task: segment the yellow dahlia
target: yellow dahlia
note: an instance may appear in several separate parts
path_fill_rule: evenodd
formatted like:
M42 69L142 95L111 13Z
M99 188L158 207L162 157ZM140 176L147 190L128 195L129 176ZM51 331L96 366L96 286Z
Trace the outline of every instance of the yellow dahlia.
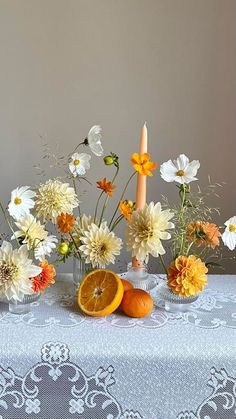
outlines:
M173 261L167 270L168 285L174 293L179 295L183 297L187 297L192 296L202 291L207 283L207 275L208 270L204 262L200 261L202 260L192 255L190 256L180 256Z
M74 188L70 187L69 183L63 183L56 179L52 180L49 180L45 183L40 185L36 194L35 205L35 212L38 218L42 218L45 222L51 220L55 222L58 215L62 213L66 213L71 214L74 208L79 205L79 201L76 195Z

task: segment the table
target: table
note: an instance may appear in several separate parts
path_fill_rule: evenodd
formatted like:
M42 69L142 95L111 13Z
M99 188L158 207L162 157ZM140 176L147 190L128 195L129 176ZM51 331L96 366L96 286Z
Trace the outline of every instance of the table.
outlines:
M31 313L21 316L8 313L5 305L0 303L0 419L40 418L61 419L76 418L91 419L236 419L236 276L209 276L209 286L196 302L190 312L178 314L166 313L156 290L152 292L157 303L154 310L149 317L142 319L131 319L118 312L106 318L93 319L85 316L79 311L74 301L72 280L70 276L65 276L37 302L33 303Z

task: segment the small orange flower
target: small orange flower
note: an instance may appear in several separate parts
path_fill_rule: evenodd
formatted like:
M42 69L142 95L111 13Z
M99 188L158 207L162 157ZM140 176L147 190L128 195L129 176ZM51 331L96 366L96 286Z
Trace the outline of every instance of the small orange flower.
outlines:
M151 162L150 159L151 157L149 153L140 154L136 153L134 153L131 158L131 164L132 162L134 168L139 174L148 176L152 176L152 171L156 169L157 169L157 165L155 162Z
M168 285L174 293L179 295L183 297L187 297L192 296L202 291L207 283L207 275L208 270L204 262L200 261L202 260L192 255L190 256L180 256L173 261L167 270Z
M189 224L187 228L187 235L189 240L194 241L195 241L195 243L199 248L202 244L213 249L217 246L218 246L220 242L219 239L221 236L221 234L216 224L203 221L194 221Z
M103 179L97 182L97 187L105 192L107 195L112 196L113 193L116 187L112 182L106 180L106 178L103 178Z
M42 269L42 272L37 276L33 278L32 279L32 287L35 293L36 292L44 292L46 288L50 285L55 283L56 270L55 270L54 266L49 264L47 260L43 260L39 265Z
M57 220L58 230L62 233L67 233L71 231L73 227L75 220L73 214L63 213L61 213L61 214L57 216Z
M121 201L119 205L119 209L122 214L127 221L129 221L131 217L132 213L134 209L134 203L131 201L123 200L125 201Z

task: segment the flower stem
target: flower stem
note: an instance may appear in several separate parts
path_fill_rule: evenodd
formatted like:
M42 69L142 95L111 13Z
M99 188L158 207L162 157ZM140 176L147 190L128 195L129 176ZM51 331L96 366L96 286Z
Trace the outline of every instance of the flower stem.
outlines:
M188 247L186 252L186 256L188 256L191 249L194 243L194 241L192 241Z
M107 206L108 201L110 196L108 194L107 196L104 203L101 214L99 223L99 227L101 225L105 210ZM119 165L118 167L117 165L115 174L111 182L113 184L118 174L119 170Z
M85 145L85 141L84 141L80 143L76 146L76 147L73 152L69 154L69 157L76 152L78 148L82 145Z
M75 192L78 198L78 196L77 189L75 180L73 177L72 182L73 180L73 184L75 191ZM80 206L78 203L78 211L79 217L81 217L81 213Z
M129 178L125 185L124 189L118 202L117 206L113 215L110 222L109 227L110 228L116 215L119 208L119 205L122 200L124 196L128 186L133 177L135 176L137 172L135 172L137 171L133 172L131 176Z
M4 218L7 224L14 236L16 240L18 247L20 247L20 244L18 239L15 235L14 229L13 228L7 216L6 215L5 211L0 201L0 209L2 210Z
M80 257L80 252L79 248L76 243L74 239L72 234L70 232L69 234L73 242L78 254L79 254L80 258L81 256Z
M99 203L102 196L104 192L105 191L102 191L99 196L97 201L95 211L94 218L94 222L96 222L98 207Z
M122 214L120 216L116 218L116 219L113 223L113 225L112 225L110 230L113 231L117 225L121 222L124 217Z
M166 266L164 262L164 260L162 256L162 255L159 254L160 259L161 263L162 266L166 274L167 274L167 270Z

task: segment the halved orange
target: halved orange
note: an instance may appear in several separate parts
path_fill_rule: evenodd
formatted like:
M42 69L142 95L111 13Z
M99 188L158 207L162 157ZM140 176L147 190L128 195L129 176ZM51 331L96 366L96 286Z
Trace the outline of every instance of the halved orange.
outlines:
M116 310L119 306L122 300L124 291L123 285L121 280L116 273L109 270L101 269L97 269L87 274L82 281L79 289L78 296L78 304L82 311L91 316L100 317L106 316L110 314Z

